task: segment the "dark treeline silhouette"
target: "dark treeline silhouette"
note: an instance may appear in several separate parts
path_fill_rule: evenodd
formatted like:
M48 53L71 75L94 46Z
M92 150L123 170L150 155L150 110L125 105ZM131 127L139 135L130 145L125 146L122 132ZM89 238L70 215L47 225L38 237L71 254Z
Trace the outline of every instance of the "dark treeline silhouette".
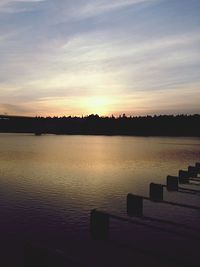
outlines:
M125 114L118 117L110 116L112 117L101 117L93 114L88 116L82 117L28 117L16 116L0 115L0 132L19 133L35 133L36 135L45 134L60 134L95 135L108 135L153 136L200 136L200 115L197 114L193 115L170 115L127 117Z

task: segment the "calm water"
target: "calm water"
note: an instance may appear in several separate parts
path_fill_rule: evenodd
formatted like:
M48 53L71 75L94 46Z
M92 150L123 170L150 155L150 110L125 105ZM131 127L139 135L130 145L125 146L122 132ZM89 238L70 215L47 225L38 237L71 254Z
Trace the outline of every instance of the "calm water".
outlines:
M167 174L176 175L179 169L184 169L200 160L200 138L160 138L88 136L56 136L50 135L37 137L32 135L12 134L0 134L0 192L1 214L1 232L9 234L11 239L14 235L17 240L32 240L62 249L68 246L68 241L73 248L73 242L77 244L89 239L88 227L89 223L89 213L91 209L97 208L121 215L126 216L126 196L128 192L148 196L150 182L165 183ZM145 215L169 219L190 224L199 224L199 214L194 211L177 208L169 208L145 202ZM165 192L165 199L168 200L199 205L199 197L182 194ZM117 234L123 230L118 224L113 224L113 231Z

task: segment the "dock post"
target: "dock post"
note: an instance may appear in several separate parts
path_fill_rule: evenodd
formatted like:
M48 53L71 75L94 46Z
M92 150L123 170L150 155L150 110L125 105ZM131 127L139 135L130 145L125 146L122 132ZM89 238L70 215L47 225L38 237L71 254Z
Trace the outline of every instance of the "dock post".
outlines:
M198 173L200 173L200 162L197 162L195 165L196 168Z
M127 214L130 216L142 216L143 214L143 197L135 195L129 193L127 196Z
M161 184L151 183L150 186L150 200L155 201L163 201L163 186Z
M174 176L172 176L168 175L167 178L167 190L170 191L178 191L178 177Z
M191 177L197 177L198 173L198 172L197 168L193 166L189 166L188 168L188 172Z
M179 183L184 184L188 184L189 183L189 179L190 175L188 172L189 171L179 170Z
M95 209L94 208L91 212L90 219L90 231L93 238L93 239L98 240L108 240L109 236L109 214L104 213Z

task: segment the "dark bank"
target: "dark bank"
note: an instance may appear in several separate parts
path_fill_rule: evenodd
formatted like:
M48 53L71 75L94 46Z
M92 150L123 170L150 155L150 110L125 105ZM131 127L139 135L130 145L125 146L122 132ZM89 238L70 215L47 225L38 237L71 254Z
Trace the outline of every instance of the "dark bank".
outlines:
M34 133L38 136L42 134L57 134L80 135L107 135L142 136L200 136L200 115L179 115L175 116L171 115L149 116L139 117L128 117L125 115L117 117L101 117L93 114L85 117L30 117L10 116L0 115L0 132L17 133Z

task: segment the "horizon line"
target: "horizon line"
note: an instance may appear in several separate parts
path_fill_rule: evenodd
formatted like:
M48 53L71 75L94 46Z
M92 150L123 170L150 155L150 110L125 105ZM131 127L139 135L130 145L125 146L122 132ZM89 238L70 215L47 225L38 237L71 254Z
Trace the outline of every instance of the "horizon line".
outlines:
M57 116L55 115L51 116L49 115L45 116L37 115L33 116L23 115L16 115L4 114L0 114L1 119L3 116L4 118L8 117L25 118L85 118L95 116L93 117L106 118L129 118L146 117L152 117L169 116L175 116L173 117L182 116L200 116L200 113L196 113L190 114L186 113L172 114L157 114L149 115L151 114L141 115L126 115L125 113L118 115L102 115L91 113L93 114L83 115L82 116L76 115L67 115Z

